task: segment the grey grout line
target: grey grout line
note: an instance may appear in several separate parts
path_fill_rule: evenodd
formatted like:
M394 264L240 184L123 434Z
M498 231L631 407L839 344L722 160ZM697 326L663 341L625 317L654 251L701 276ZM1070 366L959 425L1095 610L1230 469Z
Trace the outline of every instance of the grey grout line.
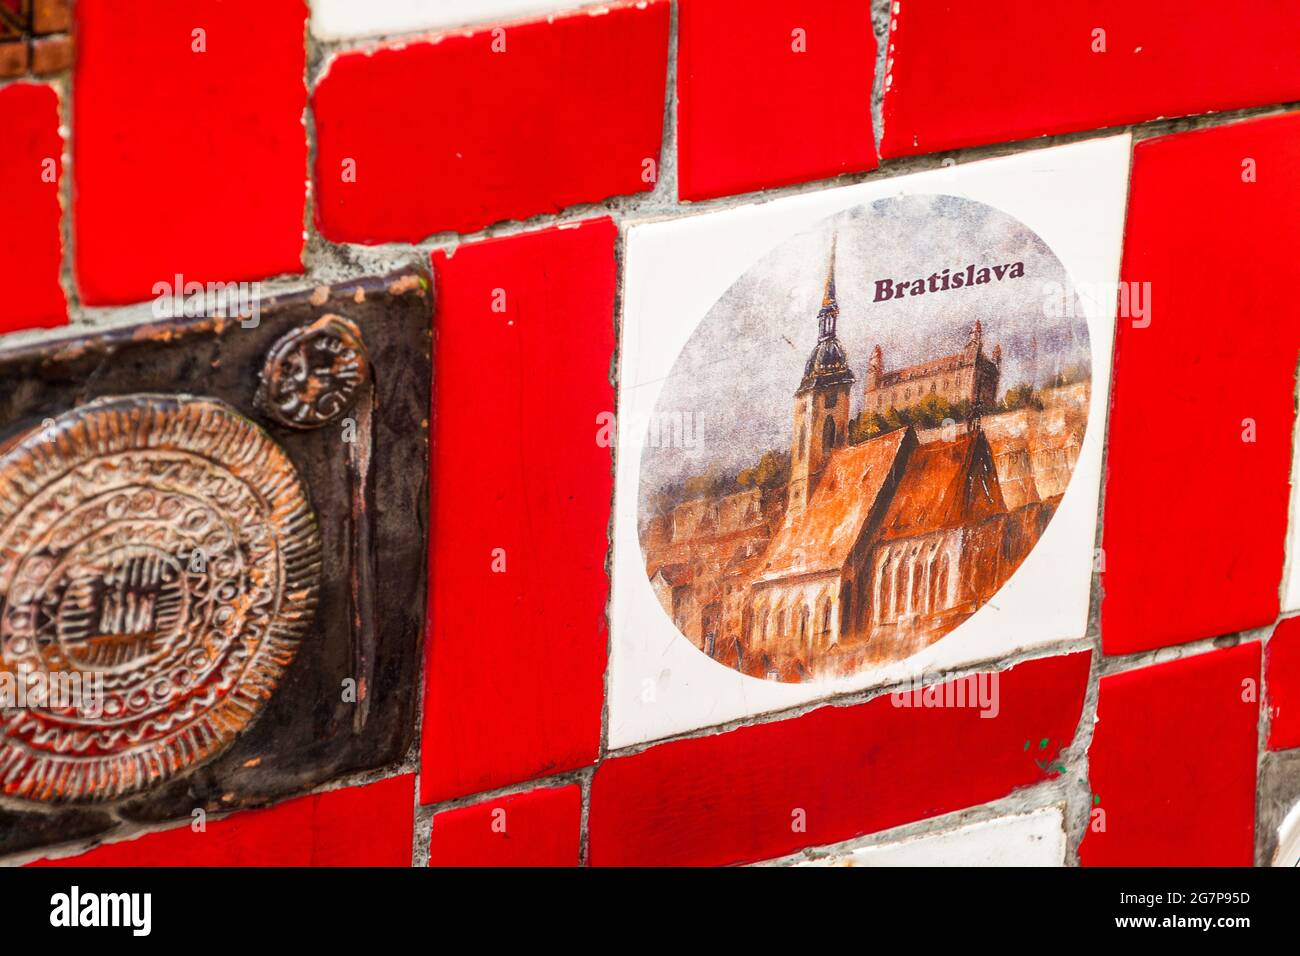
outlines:
M876 154L879 156L884 130L883 104L889 54L891 9L894 0L871 0L871 10L872 28L877 48L877 52L871 99L871 109L872 125Z

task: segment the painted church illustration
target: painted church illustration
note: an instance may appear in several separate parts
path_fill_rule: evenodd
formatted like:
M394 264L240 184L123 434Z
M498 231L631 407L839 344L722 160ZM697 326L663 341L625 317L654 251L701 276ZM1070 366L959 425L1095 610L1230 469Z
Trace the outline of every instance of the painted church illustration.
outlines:
M837 332L838 314L833 243L818 317L818 337L794 393L789 479L785 489L748 490L722 497L687 502L643 533L648 573L664 607L685 636L712 657L751 675L788 682L838 676L911 655L945 635L990 600L1026 557L1054 514L1077 454L1084 426L1079 388L1056 390L1045 407L994 415L1002 361L1000 347L985 355L981 322L974 323L963 351L909 367L886 371L881 346L873 348L864 377L861 409L870 414L906 408L933 396L972 410L966 421L928 430L908 423L854 444L850 440L851 392L857 380Z

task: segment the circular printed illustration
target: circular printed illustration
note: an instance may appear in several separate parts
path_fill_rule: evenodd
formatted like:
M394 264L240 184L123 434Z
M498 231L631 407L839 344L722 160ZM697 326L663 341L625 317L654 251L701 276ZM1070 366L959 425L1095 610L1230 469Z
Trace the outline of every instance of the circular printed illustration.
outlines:
M256 718L293 658L314 611L320 566L318 530L307 496L288 457L259 427L214 399L137 395L89 402L21 438L0 454L0 678L40 696L0 705L0 793L49 801L114 799L155 785L219 753Z
M742 275L702 318L671 370L645 435L640 468L638 527L647 576L663 608L686 640L715 660L751 676L793 683L842 677L908 657L946 636L992 599L1033 549L1061 502L1085 436L1092 364L1086 320L1059 259L1033 231L989 205L955 197L926 195L891 198L845 211L782 243Z

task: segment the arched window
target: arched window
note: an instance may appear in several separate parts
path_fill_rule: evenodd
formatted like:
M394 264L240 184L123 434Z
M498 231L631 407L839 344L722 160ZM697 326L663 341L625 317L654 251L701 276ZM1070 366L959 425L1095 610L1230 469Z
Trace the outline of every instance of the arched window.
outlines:
M946 552L940 556L938 569L936 610L943 610L950 606L949 589L949 559Z
M769 623L769 609L765 604L761 611L759 630L759 640L760 646L767 644L770 636L768 631Z
M811 635L809 631L809 607L804 603L801 607L799 614L797 639L800 647L811 646Z
M889 566L889 555L886 551L879 559L878 577L876 588L875 613L874 617L877 622L882 621L888 605L890 593Z
M1004 562L1013 562L1019 547L1019 540L1018 527L1013 519L1004 522L1001 544L1002 558Z
M932 614L941 609L941 596L938 589L938 575L939 553L936 546L932 551L929 557L927 574L928 582L928 595L926 605L927 612Z
M894 563L894 617L900 619L905 615L907 606L908 588L908 564L904 563L904 555L900 554Z
M806 426L801 425L799 434L798 447L799 452L806 455L807 447L807 431Z
M820 611L820 638L823 646L829 643L832 626L832 607L829 595L823 596Z
M828 415L825 419L823 429L823 449L828 450L836 447L837 431L835 421L833 417Z
M783 640L786 634L787 614L786 608L780 607L776 614L776 625L774 639L779 642Z
M868 618L868 598L869 574L864 573L859 576L858 583L858 591L857 612L856 629L861 631Z
M925 594L924 557L917 552L913 552L911 563L911 595L910 610L914 613L920 613L924 610L925 602Z
M841 638L853 629L852 611L853 607L853 583L845 582L841 588L840 605L840 634Z

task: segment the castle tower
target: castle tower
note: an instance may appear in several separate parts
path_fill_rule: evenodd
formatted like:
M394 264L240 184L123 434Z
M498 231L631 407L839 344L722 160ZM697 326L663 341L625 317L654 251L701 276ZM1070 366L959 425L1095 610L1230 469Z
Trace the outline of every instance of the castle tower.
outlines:
M981 321L977 319L972 328L963 355L963 362L970 367L969 393L976 422L982 414L992 411L996 405L999 382L1001 376L1002 350L1000 344L994 345L991 359L983 353L983 333Z
M968 339L965 349L964 357L967 363L973 363L980 357L982 350L982 325L979 319L976 319Z
M883 380L884 367L882 347L878 343L873 349L868 363L867 378L865 385L867 391L875 391L881 388Z
M819 339L807 362L800 385L794 396L794 418L788 508L789 516L803 512L832 451L846 444L849 419L850 389L855 377L848 367L847 356L835 333L839 312L835 286L835 268L837 240L833 240L821 307L818 314Z

